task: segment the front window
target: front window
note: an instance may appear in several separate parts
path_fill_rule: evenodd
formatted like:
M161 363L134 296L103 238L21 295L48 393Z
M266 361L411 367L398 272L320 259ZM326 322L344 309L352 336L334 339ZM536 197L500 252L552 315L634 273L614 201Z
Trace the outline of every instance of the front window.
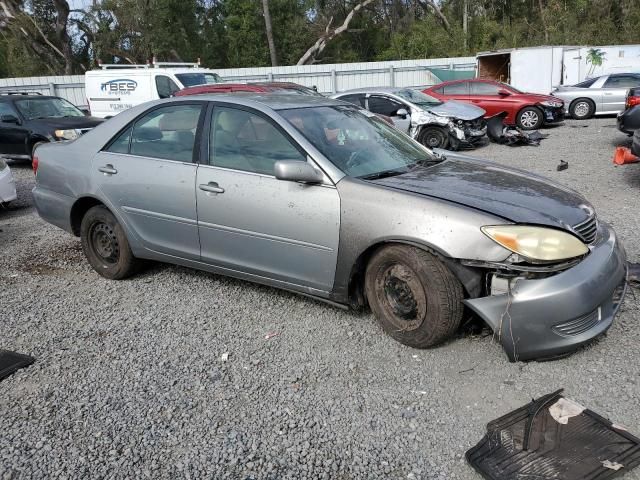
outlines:
M421 92L417 90L409 89L404 89L399 91L395 92L396 95L416 105L430 107L439 105L443 103L435 98Z
M81 117L86 115L72 104L61 98L29 98L31 99L17 100L15 104L22 115L28 120L50 118Z
M405 173L424 163L437 161L437 157L416 142L366 111L350 106L327 106L284 110L279 112L311 143L326 157L347 175L368 179L377 178Z
M200 85L206 85L219 83L223 82L220 76L214 73L191 72L191 73L176 74L176 76L181 83L182 83L184 87L188 87Z

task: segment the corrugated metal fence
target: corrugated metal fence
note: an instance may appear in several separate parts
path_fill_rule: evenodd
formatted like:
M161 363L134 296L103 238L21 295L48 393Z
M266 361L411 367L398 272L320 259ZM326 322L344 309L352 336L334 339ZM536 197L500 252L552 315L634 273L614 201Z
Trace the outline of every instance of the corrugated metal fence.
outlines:
M355 88L375 86L391 86L416 87L432 85L438 81L427 68L434 68L469 71L475 69L475 57L450 58L337 64L227 69L215 70L226 82L286 81L298 83L310 87L316 86L319 92L330 94ZM12 91L31 92L39 92L43 94L60 96L79 106L87 105L84 86L84 75L67 76L28 77L0 79L0 94Z

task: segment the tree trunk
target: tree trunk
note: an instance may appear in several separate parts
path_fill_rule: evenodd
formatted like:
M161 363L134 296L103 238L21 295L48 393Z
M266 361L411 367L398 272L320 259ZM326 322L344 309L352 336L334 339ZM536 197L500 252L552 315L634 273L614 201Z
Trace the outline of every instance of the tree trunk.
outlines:
M465 53L467 52L468 44L468 0L464 0L463 5L463 23L464 47Z
M315 59L325 48L328 42L348 29L349 24L356 13L375 0L364 0L356 5L347 15L342 25L332 30L331 28L333 17L329 20L324 32L320 37L303 55L298 61L296 65L303 65L312 63Z
M64 59L65 65L64 75L71 75L73 70L73 54L71 40L67 30L67 27L70 10L67 0L53 0L54 6L57 12L56 22L55 26L56 36L59 42Z
M549 40L549 34L547 24L546 22L544 9L542 0L538 0L538 4L540 11L540 17L543 28L544 34L545 42L548 46Z
M265 26L270 56L272 66L278 66L277 54L273 36L272 25L269 8L269 0L262 0L264 18L265 22Z

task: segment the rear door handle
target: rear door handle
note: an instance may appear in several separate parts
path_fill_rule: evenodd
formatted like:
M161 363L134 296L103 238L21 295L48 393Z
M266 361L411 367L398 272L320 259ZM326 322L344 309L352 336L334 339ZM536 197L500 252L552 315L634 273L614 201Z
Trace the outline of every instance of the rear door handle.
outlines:
M225 192L224 188L219 187L217 183L215 182L210 182L207 184L201 184L199 185L199 189L209 193L213 193L220 194Z
M119 172L110 163L106 165L98 168L98 170L106 175L111 175L116 174Z

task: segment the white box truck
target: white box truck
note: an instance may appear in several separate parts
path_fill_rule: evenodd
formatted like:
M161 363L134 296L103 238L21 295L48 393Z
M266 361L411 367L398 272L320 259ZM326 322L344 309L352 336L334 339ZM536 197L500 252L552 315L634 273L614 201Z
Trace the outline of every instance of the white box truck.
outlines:
M187 63L155 62L145 65L100 65L100 69L86 72L85 77L85 90L90 111L92 116L103 118L109 118L124 110L148 101L170 97L177 91L187 87L206 84L220 83L222 79L212 70L201 68L199 63Z

